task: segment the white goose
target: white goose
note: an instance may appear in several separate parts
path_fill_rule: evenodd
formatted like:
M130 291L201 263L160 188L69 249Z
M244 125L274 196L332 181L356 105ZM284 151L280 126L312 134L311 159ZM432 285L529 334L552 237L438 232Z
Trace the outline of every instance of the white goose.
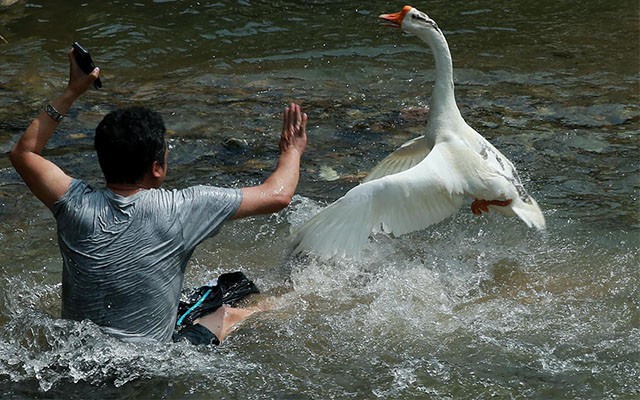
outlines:
M323 258L340 257L358 257L370 234L381 231L397 236L425 228L450 216L462 206L465 196L474 199L470 209L476 215L492 210L508 216L518 215L529 227L545 230L545 219L536 202L525 190L512 163L491 144L464 121L455 102L452 60L446 39L434 20L422 12L406 5L400 13L380 15L381 19L417 36L429 45L434 56L436 70L426 134L404 144L379 164L364 181L308 221L292 237L291 248L293 253L310 252Z

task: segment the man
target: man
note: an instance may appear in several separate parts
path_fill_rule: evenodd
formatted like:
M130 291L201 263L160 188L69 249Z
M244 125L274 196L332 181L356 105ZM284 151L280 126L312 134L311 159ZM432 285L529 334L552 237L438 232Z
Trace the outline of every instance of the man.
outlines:
M10 153L11 162L33 194L53 212L57 222L58 240L63 259L62 296L62 317L77 320L90 319L110 333L127 341L148 340L169 341L173 337L185 267L196 246L205 239L214 235L226 220L276 212L289 204L298 184L300 160L307 143L306 130L307 117L295 103L285 109L283 130L279 142L280 154L276 169L261 185L239 189L227 189L205 186L198 186L172 191L160 189L167 173L168 151L164 136L165 126L159 114L140 107L114 111L106 116L96 129L95 146L106 183L106 188L97 189L68 175L56 165L42 156L43 150L66 112L100 75L97 67L88 75L80 70L70 50L70 80L63 93L49 104L31 123ZM250 315L254 311L223 306L211 313L197 318L177 336L196 344L222 342L235 324Z

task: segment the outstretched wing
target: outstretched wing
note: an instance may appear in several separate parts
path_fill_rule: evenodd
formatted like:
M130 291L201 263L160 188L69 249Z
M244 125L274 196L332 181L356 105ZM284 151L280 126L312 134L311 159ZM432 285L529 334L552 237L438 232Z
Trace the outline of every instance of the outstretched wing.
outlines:
M425 160L412 168L404 171L367 182L353 188L344 196L324 209L302 226L293 236L291 243L292 253L312 253L323 258L342 257L357 258L372 232L381 231L398 236L417 230L423 229L448 217L461 207L463 200L464 184L448 166L447 158L434 148Z
M374 167L363 181L366 182L410 169L425 159L431 150L432 146L424 136L419 136L403 144Z

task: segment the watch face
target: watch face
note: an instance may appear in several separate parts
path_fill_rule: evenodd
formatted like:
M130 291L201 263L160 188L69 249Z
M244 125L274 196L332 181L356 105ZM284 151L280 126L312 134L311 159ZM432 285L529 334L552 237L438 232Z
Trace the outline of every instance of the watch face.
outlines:
M63 115L56 110L51 104L48 104L45 109L45 111L54 121L58 122L63 119Z

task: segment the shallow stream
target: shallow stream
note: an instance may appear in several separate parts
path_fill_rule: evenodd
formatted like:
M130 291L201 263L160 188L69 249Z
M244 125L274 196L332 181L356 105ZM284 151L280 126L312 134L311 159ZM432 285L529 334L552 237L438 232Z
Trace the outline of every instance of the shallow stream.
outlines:
M377 14L400 11L404 3L331 1L76 1L54 2L31 0L0 9L0 329L0 397L4 399L150 399L331 399L638 398L640 394L640 109L639 105L640 31L638 2L618 0L443 1L412 4L434 18L447 36L454 60L457 100L464 118L513 161L530 193L537 199L547 219L548 233L542 236L516 220L493 215L474 218L467 207L439 225L398 238L374 236L361 261L324 262L286 259L283 248L291 231L353 186L390 151L424 131L433 76L433 60L426 46L416 38L378 25ZM30 193L10 166L6 153L39 110L65 87L68 71L67 50L75 39L88 48L101 68L104 88L81 97L48 146L47 155L72 175L100 185L102 179L92 147L93 129L105 113L119 106L142 104L162 112L170 132L170 170L167 188L200 183L236 187L257 183L275 167L281 111L289 101L300 102L309 116L309 147L304 159L298 194L290 208L274 216L233 222L199 248L187 273L187 285L198 285L226 271L240 269L254 279L274 308L247 321L219 348L196 348L181 344L129 345L108 337L92 324L59 320L61 265L52 215Z

